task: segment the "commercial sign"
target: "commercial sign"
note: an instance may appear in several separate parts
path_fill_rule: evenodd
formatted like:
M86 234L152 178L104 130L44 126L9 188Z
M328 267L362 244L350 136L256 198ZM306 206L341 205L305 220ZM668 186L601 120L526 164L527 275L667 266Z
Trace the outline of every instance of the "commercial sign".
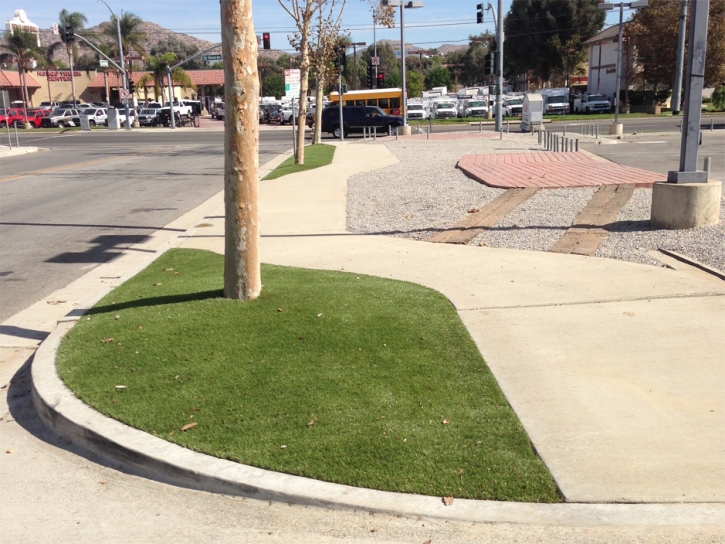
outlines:
M104 59L100 59L99 62L99 66L102 67L107 67L109 66L108 61Z
M39 71L35 73L40 77L46 77L48 81L54 82L59 81L66 81L70 82L72 78L69 70L64 71ZM81 77L81 71L74 71L73 74L74 77Z
M285 83L285 96L287 97L298 98L300 93L301 85L300 83Z

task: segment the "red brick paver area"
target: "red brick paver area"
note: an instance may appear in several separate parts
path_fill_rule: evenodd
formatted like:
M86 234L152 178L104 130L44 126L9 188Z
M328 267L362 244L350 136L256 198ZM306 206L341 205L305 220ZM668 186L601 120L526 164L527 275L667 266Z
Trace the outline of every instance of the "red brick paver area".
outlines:
M498 133L485 132L481 133L475 132L463 132L457 133L445 132L437 133L433 132L430 136L430 140L448 140L471 139L500 139ZM398 139L403 141L410 140L427 140L428 138L426 133L420 134L413 134L409 136L398 136Z
M639 169L620 165L611 162L596 160L581 152L558 153L548 152L533 152L529 153L465 155L458 163L458 167L469 176L489 186L508 189L529 187L552 188L595 186L617 184L634 184L638 187L651 187L654 182L664 180L662 175Z

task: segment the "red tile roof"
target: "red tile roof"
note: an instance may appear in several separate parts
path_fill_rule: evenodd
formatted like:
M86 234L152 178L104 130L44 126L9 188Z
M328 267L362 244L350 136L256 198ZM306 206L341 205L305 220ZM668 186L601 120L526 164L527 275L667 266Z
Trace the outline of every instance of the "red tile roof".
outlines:
M195 85L224 85L224 71L220 69L215 70L190 70L186 72ZM88 85L89 88L105 88L104 77L102 72L98 72L95 77ZM110 88L121 87L121 79L117 72L108 72L108 84ZM145 75L152 72L134 72L131 79L136 83Z
M10 88L18 87L18 88L22 87L20 76L18 72L10 71L0 70L0 87L12 87ZM30 74L26 73L26 83L28 88L40 88L41 86Z

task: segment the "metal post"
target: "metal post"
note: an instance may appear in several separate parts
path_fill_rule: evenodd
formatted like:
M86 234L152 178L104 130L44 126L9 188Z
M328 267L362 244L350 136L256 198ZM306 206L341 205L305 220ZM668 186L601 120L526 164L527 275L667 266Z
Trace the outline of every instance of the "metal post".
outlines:
M709 156L704 158L704 165L703 170L706 172L707 178L709 181L711 169L711 157Z
M292 112L291 116L292 118L292 130L293 148L293 152L296 157L297 153L297 141L295 135L295 130L296 124L294 110L294 98L292 98L292 102L291 106Z
M432 132L432 118L429 113L429 130L428 128L429 134Z
M683 72L686 32L687 8L687 0L681 0L678 43L677 62L675 76L675 80L671 102L671 108L673 116L680 114L681 95Z
M578 152L579 152L579 141L580 140L576 139L575 144L575 151Z
M496 75L497 82L496 103L497 107L496 114L496 124L497 130L502 130L503 107L502 92L503 83L504 37L504 4L503 0L498 0L497 18L496 41L498 51L496 53L498 57L498 71Z
M406 64L405 60L406 54L405 48L404 27L404 7L401 2L400 9L401 31L401 55L402 77L402 110L403 126L408 126L407 111L407 102L406 79Z
M17 123L13 123L14 130L15 134L16 143L16 147L20 147L19 144L17 129Z
M427 140L430 140L430 127L427 132Z
M123 90L126 91L128 90L128 86L127 75L125 70L125 66L123 50L120 27L120 22L119 17L113 14L116 19L117 33L117 37L119 50L119 54L122 72L122 82ZM131 130L130 122L129 107L127 101L125 104L126 126L126 130Z
M482 122L479 122L479 133L483 132L482 131Z
M597 141L599 138L599 129L598 125L595 125L595 134Z
M701 108L707 40L709 0L692 0L690 16L687 72L687 80L685 88L685 108L683 120L679 172L668 172L668 182L677 183L700 182L707 182L706 173L697 171L698 148L698 142L700 134Z
M375 142L377 138L377 127L373 127L373 138Z
M616 78L615 101L615 119L614 124L619 124L620 97L621 91L621 61L623 37L623 14L624 4L623 2L619 4L620 10L617 53L616 64L616 73L615 80Z
M176 129L175 119L175 115L173 107L173 93L172 76L170 67L167 65L166 69L167 73L167 80L169 99L169 109L171 129ZM225 113L225 119L227 117Z
M339 95L339 118L340 138L340 142L344 141L344 133L343 110L343 106L342 104L343 100L342 83L342 70L340 70L339 75L339 85L338 89ZM344 50L342 54L345 54Z
M503 129L501 126L501 130L499 132L500 136L500 140L504 139L503 138Z
M563 135L566 136L566 126L564 126L563 129Z
M377 49L376 30L376 26L377 12L373 12L373 28L374 50L374 57L378 58L377 57ZM375 76L374 86L377 87L377 83L378 67L376 64L374 67L374 78Z
M506 132L508 135L510 131L509 128L509 122L507 119L506 124Z
M710 127L710 131L713 131L714 129L714 118L711 119Z

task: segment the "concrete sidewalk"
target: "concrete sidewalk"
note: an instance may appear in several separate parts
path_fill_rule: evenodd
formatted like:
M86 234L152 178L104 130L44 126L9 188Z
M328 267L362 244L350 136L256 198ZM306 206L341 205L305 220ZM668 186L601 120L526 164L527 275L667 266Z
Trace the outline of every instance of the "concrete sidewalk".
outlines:
M725 398L721 393L725 377L725 282L701 274L589 257L419 242L390 237L350 234L345 231L346 179L354 173L394 165L395 159L383 145L339 144L333 165L261 183L262 261L275 264L356 272L415 282L442 291L455 306L568 502L719 502L725 500ZM223 252L223 216L221 208L209 216L212 226L199 230L181 245Z

